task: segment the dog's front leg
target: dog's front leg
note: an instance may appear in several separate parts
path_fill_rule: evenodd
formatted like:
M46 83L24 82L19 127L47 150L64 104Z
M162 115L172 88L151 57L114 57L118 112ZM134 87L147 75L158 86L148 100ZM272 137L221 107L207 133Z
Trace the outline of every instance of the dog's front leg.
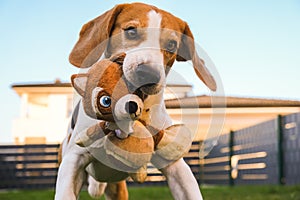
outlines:
M86 173L84 169L85 169L87 165L91 162L91 158L90 155L86 154L81 154L79 155L70 151L63 157L62 162L59 168L57 180L56 185L56 189L55 200L76 200L82 186L83 182L86 178Z
M162 173L166 176L170 190L175 200L202 200L202 196L197 182L190 168L189 167L182 158L181 159L162 169L161 168Z

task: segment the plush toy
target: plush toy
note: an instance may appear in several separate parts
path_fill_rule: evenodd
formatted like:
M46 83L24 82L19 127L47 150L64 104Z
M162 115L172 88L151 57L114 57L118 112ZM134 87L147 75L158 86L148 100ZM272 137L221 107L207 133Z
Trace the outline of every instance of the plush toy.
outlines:
M100 148L97 149L97 154L106 155L101 159L105 159L112 165L133 172L129 175L136 181L143 182L147 176L146 171L146 165L150 162L154 149L154 142L151 134L141 122L137 121L143 109L143 100L138 96L129 92L123 77L122 69L121 69L125 54L120 54L107 59L101 60L90 68L87 73L81 74L76 74L72 75L71 80L74 88L82 98L82 102L85 113L90 117L98 120L100 122L90 127L84 132L80 134L76 142L80 146L90 147L96 140L101 141Z
M73 87L82 97L82 101L85 113L92 118L100 120L98 124L90 127L80 135L76 143L80 146L92 147L101 145L103 148L96 151L103 151L98 153L112 164L116 166L122 166L122 168L132 172L129 174L134 181L143 182L147 176L147 163L151 162L158 168L163 168L171 162L175 161L182 157L189 150L192 140L192 135L188 128L181 124L173 125L164 130L158 130L152 127L151 124L146 124L140 117L143 111L143 95L139 96L130 92L122 71L122 63L126 53L122 53L107 59L103 59L92 66L86 74L76 74L71 77Z

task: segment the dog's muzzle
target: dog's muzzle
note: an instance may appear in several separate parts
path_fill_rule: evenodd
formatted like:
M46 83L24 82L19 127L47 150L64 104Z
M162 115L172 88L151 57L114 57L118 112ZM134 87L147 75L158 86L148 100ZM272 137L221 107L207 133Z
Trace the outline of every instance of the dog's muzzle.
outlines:
M134 83L133 83L135 87L139 89L144 93L148 95L152 95L158 93L161 89L161 73L152 66L151 65L141 64L142 65L138 65L136 69L134 70L135 78Z
M151 85L155 85L159 83L161 78L161 77L160 73L156 70L152 69L150 66L146 65L139 65L135 71L135 72L137 76L138 85L144 86Z

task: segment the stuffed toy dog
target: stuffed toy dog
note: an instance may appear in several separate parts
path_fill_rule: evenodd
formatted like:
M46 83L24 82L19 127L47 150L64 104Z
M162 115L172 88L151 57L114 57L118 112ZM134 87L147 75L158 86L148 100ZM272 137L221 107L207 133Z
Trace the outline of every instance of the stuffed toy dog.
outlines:
M84 132L78 136L76 143L80 146L94 148L98 156L102 154L101 160L106 160L106 164L113 166L118 169L135 172L130 174L133 180L140 182L144 181L146 177L146 166L150 161L154 148L154 142L150 133L141 122L136 121L141 114L143 109L143 100L138 96L129 92L126 84L122 75L122 65L125 55L121 53L108 59L105 59L92 66L86 74L76 74L72 75L71 80L73 87L82 98L82 102L85 113L90 117L102 121L90 127ZM94 141L100 141L93 145Z

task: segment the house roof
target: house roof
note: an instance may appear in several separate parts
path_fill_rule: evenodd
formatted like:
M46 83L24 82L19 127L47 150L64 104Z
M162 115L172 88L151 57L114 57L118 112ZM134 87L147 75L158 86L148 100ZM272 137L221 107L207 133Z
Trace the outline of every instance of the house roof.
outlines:
M31 87L37 87L72 87L71 83L67 82L62 82L59 80L55 80L55 82L54 83L48 82L50 83L19 83L15 83L10 86L13 88ZM167 84L168 87L185 87L192 88L192 85L186 84Z
M38 94L72 94L71 84L70 83L62 82L58 79L57 78L54 82L50 82L46 83L47 82L39 83L24 83L12 84L11 86L14 91L20 96L25 93Z
M167 108L200 108L223 107L232 107L230 108L239 107L300 107L300 101L292 100L271 99L259 98L232 97L214 97L203 95L202 96L190 97L186 97L186 98L166 100L165 103Z
M12 88L26 88L31 87L29 88L45 87L71 87L71 83L67 82L62 82L58 79L57 79L53 82L49 82L35 83L31 82L33 83L16 83L11 85Z

